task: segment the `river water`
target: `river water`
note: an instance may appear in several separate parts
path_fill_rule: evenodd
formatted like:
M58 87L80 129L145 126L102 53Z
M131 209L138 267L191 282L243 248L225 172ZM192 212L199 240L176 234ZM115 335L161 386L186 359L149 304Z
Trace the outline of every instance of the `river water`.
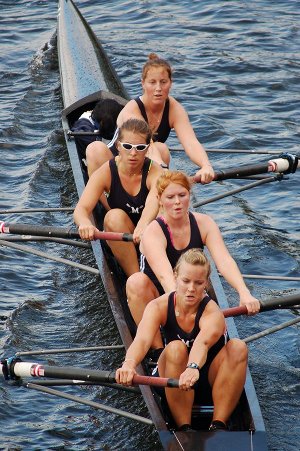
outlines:
M173 95L186 106L198 137L207 148L243 149L299 152L300 1L209 1L175 0L171 2L118 0L104 1L81 0L78 5L100 40L130 95L140 94L140 70L148 54L153 51L170 61L174 69ZM0 209L21 208L74 207L77 197L61 129L60 114L62 106L55 37L57 9L57 1L0 0L1 15L0 94L1 192ZM0 245L0 356L11 357L16 351L120 343L100 278L76 269ZM0 409L1 432L0 448L4 450L159 450L160 446L155 432L149 427L58 398L54 398L2 381L0 385L1 402ZM299 173L276 182L209 204L204 210L218 222L228 246L244 274L257 274L299 277ZM273 451L295 451L299 449L300 436L299 417L300 397L299 326L294 326L250 344L249 363L267 429L269 449ZM103 351L86 354L56 355L49 359L56 363L108 369L116 369L124 354L119 351ZM104 388L86 388L66 391L144 415L148 413L140 398L128 397ZM279 311L262 314L253 318L240 318L236 321L241 338L295 317L295 312ZM299 282L247 279L248 285L255 296L263 299L299 291ZM71 214L64 212L0 214L0 220L65 226L72 224ZM46 252L93 266L94 260L90 250L63 246L55 243L22 243ZM269 156L250 154L211 154L210 158L216 168L263 161ZM205 199L242 184L231 181L197 188L195 194L197 200ZM177 166L193 174L194 167L181 153L175 153L174 159ZM235 293L225 285L230 304L238 302ZM172 136L168 143L175 148L180 146Z

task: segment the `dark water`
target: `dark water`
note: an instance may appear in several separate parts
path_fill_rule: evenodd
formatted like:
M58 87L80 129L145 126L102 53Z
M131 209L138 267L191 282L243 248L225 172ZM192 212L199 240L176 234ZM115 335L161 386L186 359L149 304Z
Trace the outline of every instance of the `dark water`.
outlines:
M140 94L140 70L149 52L154 51L169 60L174 68L173 94L187 107L198 137L208 147L299 152L300 2L296 1L171 1L134 1L127 0L95 1L83 0L77 3L102 42L113 64L131 96ZM55 38L57 1L1 0L0 98L0 130L1 153L0 178L1 194L0 209L75 206L77 198L61 130L60 113L62 107ZM7 357L22 350L120 343L99 278L75 269L0 245L0 355ZM126 449L149 450L160 449L156 434L148 427L98 411L2 382L0 386L1 450L95 450ZM284 181L271 183L209 205L205 209L220 225L227 244L244 274L272 274L299 277L299 173ZM299 327L295 326L250 344L250 366L266 425L270 451L297 451L300 439L299 418L300 396ZM102 388L73 389L69 392L145 415L146 411L141 400ZM102 351L97 353L52 356L53 362L111 369L121 362L122 353ZM296 313L281 311L236 320L240 335L244 337L270 326L293 318ZM255 295L262 298L299 291L299 282L289 282L247 279L247 283ZM0 220L65 225L73 223L69 213L27 213L0 215ZM91 251L51 244L29 245L44 251L94 266ZM266 156L210 154L216 168L262 161ZM196 188L196 199L206 198L237 186L239 181ZM194 166L179 153L174 158L176 165L192 173ZM236 294L225 285L231 305L237 302ZM176 140L171 138L169 144L178 147Z

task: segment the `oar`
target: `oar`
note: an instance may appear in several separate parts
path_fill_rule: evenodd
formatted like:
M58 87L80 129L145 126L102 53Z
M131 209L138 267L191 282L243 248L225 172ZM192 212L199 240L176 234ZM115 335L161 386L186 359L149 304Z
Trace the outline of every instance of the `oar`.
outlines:
M11 379L18 377L45 377L65 379L71 379L81 381L85 381L101 383L102 382L107 383L116 382L114 371L109 371L86 369L64 366L65 367L47 366L31 362L23 362L18 359L5 359L0 362L0 367L6 379ZM179 384L178 380L169 378L154 377L148 376L135 375L133 378L133 385L145 385L163 387L178 388Z
M281 158L270 160L266 162L252 165L241 166L224 170L216 170L214 176L214 181L221 180L239 178L254 175L262 174L270 172L284 173L285 174L294 173L300 166L300 161L298 156L286 153L281 155L280 154ZM200 181L199 177L194 177L195 183Z
M47 226L25 224L11 223L7 223L0 221L0 233L25 235L40 236L46 236L58 238L80 238L78 230L73 228L66 228ZM128 233L107 232L103 231L95 232L95 239L115 241L133 241L132 235Z
M270 311L271 310L289 308L300 304L300 293L280 298L272 298L268 300L264 301L260 301L260 312ZM235 307L222 310L224 317L230 317L242 315L247 315L248 311L246 306L238 306L240 307Z

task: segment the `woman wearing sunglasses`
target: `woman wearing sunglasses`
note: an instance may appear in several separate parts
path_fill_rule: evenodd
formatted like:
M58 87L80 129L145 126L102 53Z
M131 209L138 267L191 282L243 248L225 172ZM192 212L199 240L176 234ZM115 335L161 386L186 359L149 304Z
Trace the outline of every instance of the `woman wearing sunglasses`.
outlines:
M162 172L162 168L146 156L151 140L152 133L147 123L143 120L132 118L123 123L120 128L116 145L119 155L104 164L92 174L74 211L74 221L78 226L81 239L93 240L96 229L90 218L91 214L99 199L108 211L104 219L104 230L112 232L133 233L134 243L108 242L113 253L128 277L139 270L138 258L135 246L139 241L145 227L156 217L158 210L158 203L156 185L156 180Z
M175 130L177 136L189 158L198 166L201 168L197 173L202 183L209 183L213 178L214 173L204 148L197 139L188 117L187 113L181 104L173 97L169 95L172 84L172 70L168 62L158 57L156 54L152 53L142 69L142 82L143 94L127 103L120 113L117 120L117 126L120 127L123 122L132 117L143 119L148 123L153 133L153 139L148 151L148 156L159 163L164 167L169 166L170 156L168 148L165 142L170 134L171 128ZM89 145L87 149L87 160L89 175L91 173L114 155L116 151L113 139L107 146L101 142L95 142Z

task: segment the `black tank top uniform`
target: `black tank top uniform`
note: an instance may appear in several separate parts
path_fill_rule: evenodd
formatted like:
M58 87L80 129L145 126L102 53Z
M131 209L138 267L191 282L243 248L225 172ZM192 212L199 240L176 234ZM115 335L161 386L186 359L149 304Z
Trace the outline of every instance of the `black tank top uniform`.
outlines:
M175 292L169 293L168 304L167 321L162 327L163 334L166 345L172 341L176 340L180 340L184 342L188 349L189 353L196 338L200 331L199 324L200 319L208 303L211 299L209 295L206 295L201 302L196 313L194 326L191 332L185 332L178 324L175 312L176 300L176 296ZM210 365L211 362L219 351L223 347L225 343L225 338L223 334L220 339L209 349L206 364Z
M167 99L165 105L161 121L156 131L153 135L153 141L165 142L169 136L171 129L169 122L169 108L170 104L169 99ZM108 146L113 155L116 156L118 155L118 150L116 146L116 142L118 137L118 128L117 128L114 135L112 139L108 144ZM148 118L146 112L145 107L143 103L139 97L134 99L138 105L141 113L145 121L149 124Z
M132 221L136 226L140 218L145 205L146 199L149 192L146 183L147 176L153 161L146 157L142 170L142 176L141 185L139 193L135 196L130 195L123 187L119 176L116 160L112 158L109 162L109 165L111 173L111 184L110 191L107 198L107 201L111 209L112 208L119 208L126 212Z
M208 303L211 299L209 295L206 295L201 302L195 317L195 322L192 331L188 333L181 329L177 321L175 311L175 303L176 301L175 292L169 293L167 319L165 325L161 326L165 341L165 345L174 340L181 340L186 344L189 353L196 338L200 331L199 325L199 321ZM211 389L208 378L209 367L216 356L224 346L228 339L227 331L225 329L223 334L219 339L209 350L207 355L207 359L200 371L199 380L194 384L195 393L194 404L205 405L212 405L213 403ZM162 400L162 405L164 409L171 416L167 403L164 389L160 388L155 388ZM157 365L152 372L152 376L160 377Z
M189 249L194 248L199 248L203 250L204 246L199 229L197 222L193 213L189 212L190 228L190 241L186 248L178 250L174 247L172 237L171 231L168 225L162 217L155 218L159 224L165 236L167 241L166 254L171 265L173 269L174 268L180 256ZM140 261L140 271L146 274L154 284L158 290L161 296L164 292L163 288L151 268L147 260L143 254L141 254Z
M153 141L163 142L164 143L167 139L169 136L171 129L169 122L169 109L170 103L168 98L165 103L165 105L160 124L159 125L156 131L153 136ZM135 100L139 107L141 113L145 121L149 124L148 118L146 112L145 107L140 97L137 97L133 100Z

